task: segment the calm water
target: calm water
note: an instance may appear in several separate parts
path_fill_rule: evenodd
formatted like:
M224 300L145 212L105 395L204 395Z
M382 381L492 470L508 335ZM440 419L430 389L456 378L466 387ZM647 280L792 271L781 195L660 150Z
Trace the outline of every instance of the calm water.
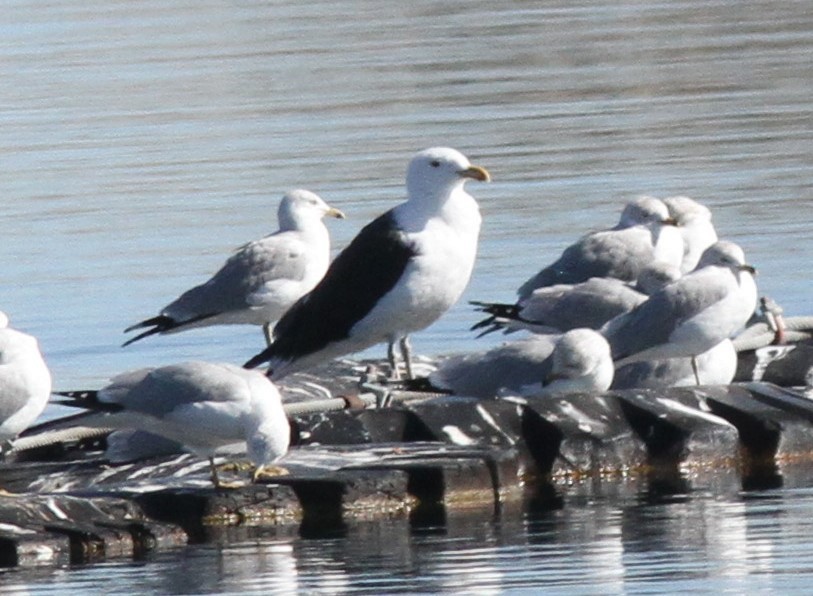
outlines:
M308 187L351 216L347 221L329 223L336 247L343 247L366 221L402 199L405 162L418 149L437 144L456 146L494 174L491 185L468 185L485 214L479 260L468 294L445 318L413 338L416 351L430 354L486 348L499 337L475 343L467 329L477 318L464 303L469 299L510 300L516 287L582 233L614 224L623 201L639 193L687 194L711 206L720 235L741 243L760 272L759 285L791 314L810 314L813 112L813 15L808 1L520 2L268 2L197 0L123 2L6 0L0 25L0 179L3 279L0 304L17 326L39 336L59 389L94 387L121 370L194 358L241 362L261 348L261 333L250 328L200 330L119 349L124 327L149 315L218 268L232 248L274 230L277 200L290 187ZM419 589L461 588L464 569L483 573L476 586L524 586L544 578L562 589L663 589L664 577L686 577L688 583L714 577L735 589L753 585L752 567L769 588L805 581L800 534L809 521L810 494L782 491L762 499L698 497L657 509L666 526L703 508L705 523L733 524L734 542L679 541L687 556L675 557L668 540L640 538L631 552L621 529L632 505L607 500L540 520L487 520L459 537L405 533L395 554L352 553L355 541L299 541L190 551L181 557L185 578L200 578L193 591L248 589L285 572L298 589ZM146 566L58 572L59 586L73 590L104 577L110 586L179 590L177 554ZM581 572L596 562L609 561L601 576Z
M521 592L555 594L689 593L808 593L813 574L813 489L803 488L742 492L725 482L696 486L692 494L655 495L631 484L571 490L561 509L523 513L508 511L497 517L482 511L448 517L443 525L410 526L406 520L361 523L324 538L271 537L193 546L137 562L113 562L69 569L8 572L1 588L47 594L104 592L110 594L222 592L248 594L355 593L359 594L456 592L484 594Z

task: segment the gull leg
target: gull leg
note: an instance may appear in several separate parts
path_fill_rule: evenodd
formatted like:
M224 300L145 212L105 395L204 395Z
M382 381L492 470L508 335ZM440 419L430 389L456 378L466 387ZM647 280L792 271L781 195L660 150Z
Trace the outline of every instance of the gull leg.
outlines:
M697 357L693 356L691 358L691 363L693 372L695 377L696 383L699 387L701 384L696 358Z
M387 356L391 370L390 377L393 380L400 380L400 375L399 373L397 359L395 351L395 344L394 340L390 340L392 341L388 341Z
M214 461L214 457L209 457L210 470L211 474L211 479L216 489L220 487L220 482L217 470Z
M413 374L411 351L411 347L409 341L409 336L405 336L400 339L400 347L406 370L406 374L407 378L411 380L415 378Z
M209 459L211 474L211 479L213 483L215 488L238 488L243 486L243 484L238 482L224 482L220 480L214 460L214 456L210 456Z
M785 341L785 332L786 328L783 316L783 309L774 300L764 295L760 300L761 309L767 321L769 327L775 334L771 345L782 345Z
M13 447L12 440L8 439L0 442L0 461L3 461L8 453Z

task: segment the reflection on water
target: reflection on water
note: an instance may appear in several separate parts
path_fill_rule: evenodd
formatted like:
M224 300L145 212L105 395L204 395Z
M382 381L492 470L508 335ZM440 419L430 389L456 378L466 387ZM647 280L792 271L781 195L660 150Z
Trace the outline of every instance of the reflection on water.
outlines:
M366 221L401 199L405 164L414 151L435 144L453 145L493 172L494 183L473 188L485 216L479 258L470 288L461 303L431 328L413 337L416 351L430 353L483 349L502 338L474 341L467 329L477 319L466 300L509 300L515 288L581 233L615 223L622 201L638 193L690 195L710 205L720 234L741 243L761 273L757 283L791 314L810 314L811 196L813 123L813 14L806 0L674 0L662 2L379 2L371 0L328 2L188 0L131 2L9 0L0 27L1 197L3 279L1 307L18 327L39 336L58 389L94 387L121 370L194 358L242 362L260 348L260 334L245 328L199 330L119 349L123 327L149 316L185 289L206 279L233 248L273 230L277 200L288 187L307 186L350 215L348 220L329 224L336 247L344 246ZM590 497L541 516L454 520L435 531L412 531L399 522L370 524L333 540L294 540L202 547L158 557L147 566L120 564L42 574L43 583L74 591L114 579L118 591L280 590L368 591L477 590L543 585L553 590L603 593L642 588L697 589L713 579L719 589L783 588L807 577L808 489L715 499L716 490L681 501L631 503L627 496Z
M504 511L498 518L482 510L448 516L442 526L411 525L405 518L347 526L338 537L314 538L271 536L220 545L198 545L173 553L162 553L143 563L113 562L65 571L9 572L4 581L10 590L34 585L39 593L54 593L106 586L106 593L189 593L222 592L291 594L300 593L502 593L515 590L543 588L546 593L616 594L634 592L709 592L750 593L803 588L813 577L813 546L809 540L813 517L813 488L804 488L754 493L729 492L722 495L699 491L654 500L651 492L638 493L635 484L620 483L607 492L594 487L581 496L566 497L563 508L552 510Z

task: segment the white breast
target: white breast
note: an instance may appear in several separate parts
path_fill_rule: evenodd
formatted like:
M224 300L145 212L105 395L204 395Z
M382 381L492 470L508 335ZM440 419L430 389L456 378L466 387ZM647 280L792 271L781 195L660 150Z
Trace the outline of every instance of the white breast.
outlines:
M470 279L476 256L481 218L476 202L466 193L461 190L448 199L438 214L421 220L411 211L404 221L396 220L404 230L407 241L415 248L417 255L411 260L394 288L384 296L365 318L353 327L351 335L358 338L379 332L383 337L376 337L374 341L389 341L427 327L443 314L460 298Z

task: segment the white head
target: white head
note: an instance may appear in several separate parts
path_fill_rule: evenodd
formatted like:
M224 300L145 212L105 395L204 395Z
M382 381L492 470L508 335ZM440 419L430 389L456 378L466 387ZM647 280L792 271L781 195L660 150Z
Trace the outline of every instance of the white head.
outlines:
M685 273L695 268L703 251L717 241L718 237L711 219L711 211L703 205L685 196L677 196L664 199L665 204L676 221L684 243L684 253L680 269Z
M287 453L290 437L290 426L284 430L287 434L283 441L281 436L266 432L261 428L246 440L247 448L247 457L257 466L269 466L278 460Z
M547 383L543 389L543 394L552 395L573 392L604 392L609 388L612 382L614 371L609 345L604 337L595 330L581 328L571 330L561 336L552 354L552 368Z
M622 212L619 222L618 227L622 228L629 227L636 225L649 225L653 224L662 225L675 225L674 220L670 217L669 212L665 204L659 199L649 196L640 196L626 204Z
M690 223L694 220L701 220L710 222L712 217L711 212L707 207L688 197L684 196L674 196L663 199L663 202L666 206L671 217L675 219L678 225L686 225Z
M417 198L430 197L441 200L445 199L456 189L462 187L467 180L490 181L490 175L484 168L472 165L466 156L454 149L443 147L433 147L420 152L413 157L408 166L406 176L407 190L410 198Z
M746 263L744 253L741 247L734 243L729 241L722 240L715 243L704 251L697 265L698 270L704 267L713 266L726 267L732 269L735 273L743 271L747 271L753 275L757 272L754 267Z
M281 395L275 385L263 374L258 371L245 370L243 376L250 388L252 405L248 420L246 424L246 434L247 454L250 460L257 466L266 466L272 464L287 452L290 441L290 425L282 405Z
M301 189L295 189L286 193L279 204L278 215L279 226L281 230L289 230L300 229L307 223L319 220L325 216L344 218L344 214L337 209L331 207L315 193Z
M1 311L0 312L0 328L7 328L9 325L9 319L5 312Z

